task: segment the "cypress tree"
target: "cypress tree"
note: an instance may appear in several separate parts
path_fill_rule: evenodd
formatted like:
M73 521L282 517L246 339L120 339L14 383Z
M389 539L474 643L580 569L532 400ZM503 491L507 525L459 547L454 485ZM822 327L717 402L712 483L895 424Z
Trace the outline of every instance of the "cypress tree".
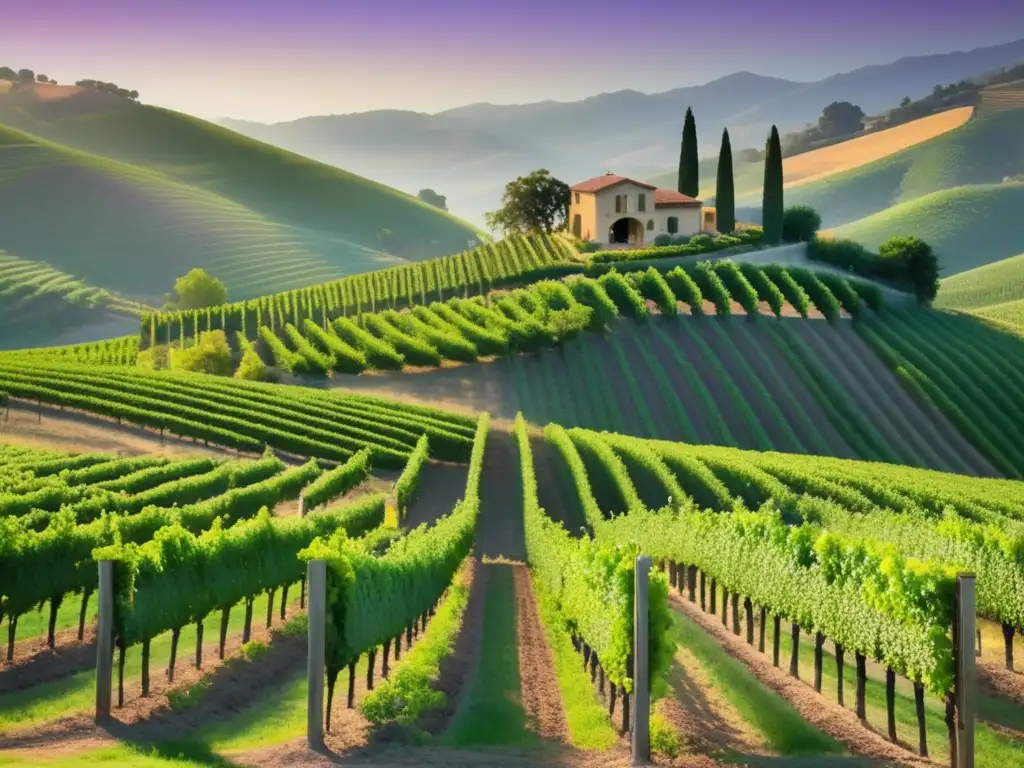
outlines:
M688 107L686 112L682 136L678 180L678 192L696 198L699 194L699 179L697 137L695 122L692 109Z
M727 234L732 232L735 228L735 199L733 166L730 139L727 129L724 128L717 170L716 201L717 229L720 233Z
M763 220L764 243L773 245L781 242L784 213L783 186L783 175L781 145L777 127L773 125L770 136L767 143L765 161L762 216Z

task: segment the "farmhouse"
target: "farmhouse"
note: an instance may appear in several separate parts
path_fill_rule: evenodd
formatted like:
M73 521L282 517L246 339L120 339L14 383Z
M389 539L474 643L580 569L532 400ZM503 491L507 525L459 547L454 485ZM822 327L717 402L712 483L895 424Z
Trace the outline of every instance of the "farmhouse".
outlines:
M618 175L609 173L579 183L571 187L569 220L572 233L582 239L596 241L606 245L625 244L636 246L651 243L658 234L691 235L699 233L704 227L702 202L673 190L666 189Z

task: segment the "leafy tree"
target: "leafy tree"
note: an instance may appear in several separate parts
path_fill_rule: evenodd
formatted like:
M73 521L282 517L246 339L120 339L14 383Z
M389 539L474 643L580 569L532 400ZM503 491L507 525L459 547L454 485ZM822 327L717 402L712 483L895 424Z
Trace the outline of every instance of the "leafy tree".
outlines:
M44 83L49 83L49 79L47 75L39 73L36 77L37 82Z
M32 70L28 69L22 69L17 72L17 79L22 81L32 83L35 79L35 74Z
M551 233L566 226L570 199L570 187L564 182L553 177L547 169L539 169L526 176L521 176L506 185L501 209L485 214L488 228L507 234L538 232Z
M807 206L795 206L785 210L783 218L782 231L782 240L787 243L808 242L814 239L821 226L821 217L814 208Z
M201 269L195 268L175 282L175 305L180 309L195 309L219 305L225 303L227 299L227 289L221 281L211 276Z
M769 245L776 245L781 241L784 215L783 176L782 153L778 128L773 124L766 148L762 207L763 227L763 241Z
M184 348L170 348L170 365L171 369L206 373L216 375L227 376L232 374L232 354L223 329L200 333L198 341L192 345Z
M687 107L682 135L677 189L681 193L696 198L699 194L699 168L696 127L692 109Z
M434 190L428 188L426 189L421 189L416 196L422 201L428 204L443 210L448 210L446 204L446 197L435 192Z
M0 69L0 79L8 80L13 81L18 79L18 75L16 71L11 68L3 65Z
M938 260L931 246L916 236L894 236L883 242L878 252L882 260L884 273L892 279L902 288L913 292L921 305L928 305L933 301L939 289L939 268Z
M731 233L735 228L735 198L732 153L728 130L724 129L717 168L716 201L717 230L722 233Z
M822 114L818 121L818 127L823 137L842 136L857 132L863 129L865 114L861 108L849 102L833 102L824 109Z

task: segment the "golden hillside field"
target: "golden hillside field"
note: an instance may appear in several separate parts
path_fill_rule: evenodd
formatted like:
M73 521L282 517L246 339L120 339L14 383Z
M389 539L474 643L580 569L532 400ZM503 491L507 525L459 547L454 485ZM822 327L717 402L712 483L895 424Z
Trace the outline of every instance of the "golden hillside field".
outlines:
M0 79L0 94L6 93L10 90L12 85L11 81Z
M785 159L784 164L784 175L787 188L797 186L858 167L893 154L912 146L929 140L961 126L971 117L974 107L961 107L926 117L895 127Z

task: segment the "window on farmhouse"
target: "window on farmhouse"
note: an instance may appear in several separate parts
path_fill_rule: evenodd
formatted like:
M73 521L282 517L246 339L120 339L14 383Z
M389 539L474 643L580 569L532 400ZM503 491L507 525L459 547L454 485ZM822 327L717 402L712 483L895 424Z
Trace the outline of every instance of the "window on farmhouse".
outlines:
M646 194L642 193L638 195L638 212L646 212Z
M581 236L581 214L575 214L573 218L572 229L573 235L578 238Z
M654 223L653 219L649 219L646 226L646 229L650 231L654 230Z
M621 213L623 208L622 203L622 195L615 195L615 213Z
M579 204L580 202L580 193L575 191L574 196L574 200L575 204Z
M673 216L674 217L668 217L667 222L667 230L669 234L674 234L678 233L678 218Z

